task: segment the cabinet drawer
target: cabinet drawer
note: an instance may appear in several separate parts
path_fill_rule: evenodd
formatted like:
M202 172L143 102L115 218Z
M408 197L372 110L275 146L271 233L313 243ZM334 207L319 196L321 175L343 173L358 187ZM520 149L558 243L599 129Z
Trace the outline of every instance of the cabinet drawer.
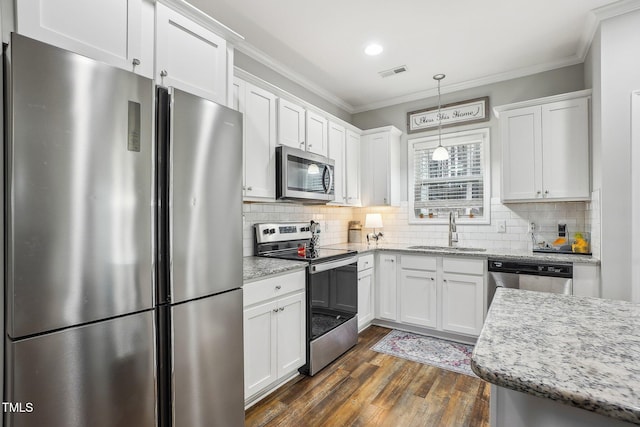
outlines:
M372 254L366 254L368 255L363 255L358 258L358 271L362 271L366 269L373 268L374 266L374 255Z
M432 271L436 271L436 257L426 256L422 256L402 255L401 258L401 267L405 269L412 269Z
M293 273L289 273L284 275L272 277L266 279L248 283L243 286L244 293L243 300L243 306L245 307L296 291L305 289L306 279L306 271L302 270Z
M486 259L455 258L448 258L444 257L443 260L443 271L446 272L465 274L481 275L484 274L485 268L487 261Z

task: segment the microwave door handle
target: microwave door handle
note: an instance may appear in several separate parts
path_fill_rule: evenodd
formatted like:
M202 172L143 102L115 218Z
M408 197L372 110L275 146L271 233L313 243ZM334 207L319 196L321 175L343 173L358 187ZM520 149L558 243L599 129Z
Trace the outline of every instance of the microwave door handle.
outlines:
M324 167L322 183L324 190L325 193L329 193L333 184L333 175L329 166L325 165ZM324 178L327 173L329 176L329 181L328 185L325 185L325 180Z

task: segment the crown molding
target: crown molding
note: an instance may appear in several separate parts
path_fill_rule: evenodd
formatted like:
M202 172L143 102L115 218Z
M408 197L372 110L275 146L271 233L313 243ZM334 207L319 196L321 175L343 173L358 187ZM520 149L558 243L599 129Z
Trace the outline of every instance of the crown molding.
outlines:
M297 84L328 101L351 114L353 114L354 107L346 101L308 79L284 64L278 61L246 41L242 41L233 47L255 60L277 72Z
M227 41L235 45L236 44L244 41L244 37L230 28L208 15L199 9L183 0L159 0L158 2L163 4L178 12L193 21L217 34L222 37Z
M593 41L593 39L599 27L601 22L607 19L625 14L640 9L640 0L623 0L595 9L589 12L586 24L582 33L577 53L577 56L584 61Z
M584 61L576 56L571 57L543 64L538 64L533 66L487 76L480 78L443 86L441 88L441 93L450 93L473 88L492 84L556 69L581 63ZM437 96L437 88L412 93L372 103L360 105L354 108L354 114L419 100L431 97Z

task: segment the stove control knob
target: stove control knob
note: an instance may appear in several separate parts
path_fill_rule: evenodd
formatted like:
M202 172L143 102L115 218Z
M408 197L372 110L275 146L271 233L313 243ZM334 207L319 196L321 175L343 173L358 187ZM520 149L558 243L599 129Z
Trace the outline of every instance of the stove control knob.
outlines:
M269 228L269 234L275 234L276 232L275 228L271 228L270 230Z
M269 230L268 229L264 229L263 232L264 236L265 235L269 234Z

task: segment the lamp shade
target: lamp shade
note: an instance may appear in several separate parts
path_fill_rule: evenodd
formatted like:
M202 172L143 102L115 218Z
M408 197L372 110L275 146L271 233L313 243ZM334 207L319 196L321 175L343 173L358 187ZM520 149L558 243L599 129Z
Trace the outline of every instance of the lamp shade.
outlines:
M448 151L445 147L441 146L438 146L434 151L432 155L432 160L439 161L445 160L449 159L449 155Z
M383 228L383 224L381 214L377 213L372 213L370 214L366 214L365 224L364 227L367 228Z

